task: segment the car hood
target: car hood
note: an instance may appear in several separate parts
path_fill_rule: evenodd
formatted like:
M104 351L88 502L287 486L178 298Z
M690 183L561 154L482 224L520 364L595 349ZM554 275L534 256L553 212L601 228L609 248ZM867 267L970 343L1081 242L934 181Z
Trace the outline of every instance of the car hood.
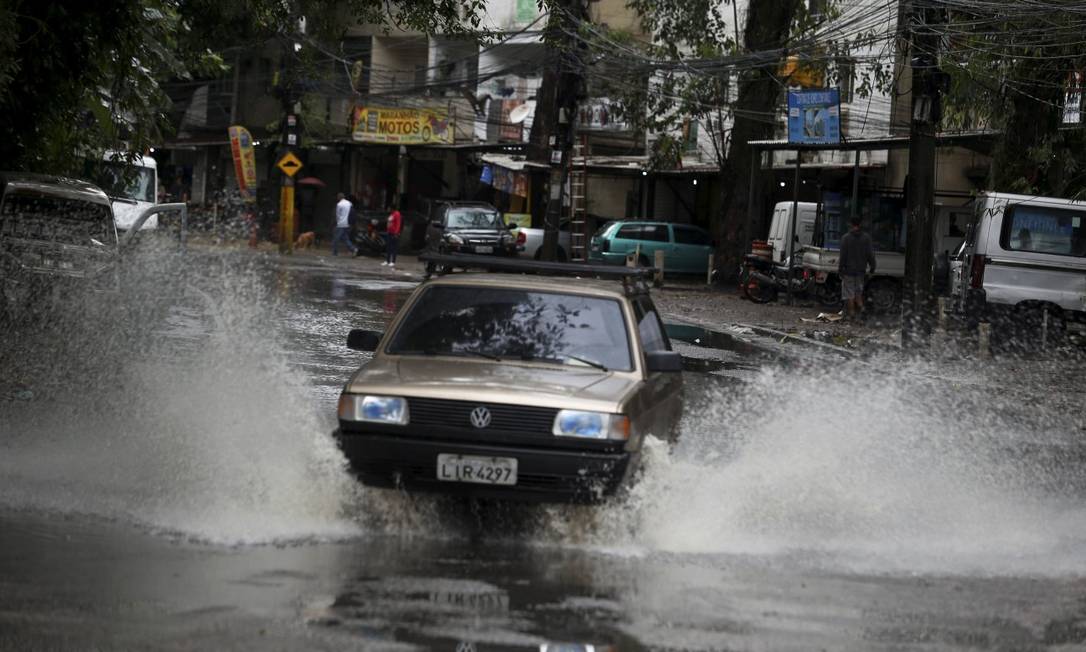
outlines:
M456 228L451 228L446 230L447 233L454 233L459 236L470 238L498 238L504 231L500 229Z
M516 363L458 358L421 357L378 357L362 368L348 384L347 391L354 393L375 393L455 400L486 401L497 403L526 404L544 407L583 409L615 412L620 411L624 400L640 382L632 375L571 366L565 367L533 363Z

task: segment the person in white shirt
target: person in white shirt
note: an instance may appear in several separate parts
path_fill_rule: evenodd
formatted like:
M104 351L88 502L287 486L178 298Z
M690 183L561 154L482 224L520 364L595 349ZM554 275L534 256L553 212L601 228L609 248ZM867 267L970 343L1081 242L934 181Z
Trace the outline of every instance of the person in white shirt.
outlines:
M336 225L334 237L332 243L332 256L338 256L338 244L341 242L354 254L358 251L351 241L350 236L350 225L349 221L352 204L345 196L342 192L337 194L337 203L335 207Z

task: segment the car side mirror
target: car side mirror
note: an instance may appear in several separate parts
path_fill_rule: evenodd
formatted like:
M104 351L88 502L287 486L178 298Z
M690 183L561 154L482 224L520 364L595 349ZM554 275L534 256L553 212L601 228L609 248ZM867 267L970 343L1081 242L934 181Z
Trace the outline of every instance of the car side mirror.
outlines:
M681 356L678 352L670 351L649 351L645 353L646 367L648 372L682 372L682 360Z
M431 226L435 228L440 230L444 228L442 222L439 220L433 220L435 221L431 221Z
M347 347L353 350L372 352L376 350L381 338L381 333L374 331L358 329L352 329L349 333L347 339Z

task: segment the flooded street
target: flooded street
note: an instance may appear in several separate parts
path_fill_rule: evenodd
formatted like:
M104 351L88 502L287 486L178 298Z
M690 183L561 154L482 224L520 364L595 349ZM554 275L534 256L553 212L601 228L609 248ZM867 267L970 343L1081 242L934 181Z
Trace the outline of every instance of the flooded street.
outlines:
M75 307L56 331L24 333L4 349L5 378L0 386L0 649L594 649L801 650L1084 649L1086 645L1086 450L1081 367L1008 361L932 363L850 359L786 346L722 327L718 333L675 322L668 329L685 359L685 400L680 441L673 447L653 441L641 477L629 495L598 507L498 505L363 489L350 477L331 437L339 389L366 356L344 346L350 328L382 329L418 281L412 273L362 270L349 261L203 252L182 260L145 260L128 271L122 294Z

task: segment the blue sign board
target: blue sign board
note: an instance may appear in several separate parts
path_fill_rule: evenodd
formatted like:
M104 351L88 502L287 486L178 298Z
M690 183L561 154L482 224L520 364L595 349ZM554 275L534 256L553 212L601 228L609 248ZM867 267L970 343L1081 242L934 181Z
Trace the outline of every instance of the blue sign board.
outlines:
M800 144L835 144L840 142L840 102L838 88L809 90L789 90L788 95L788 142Z

